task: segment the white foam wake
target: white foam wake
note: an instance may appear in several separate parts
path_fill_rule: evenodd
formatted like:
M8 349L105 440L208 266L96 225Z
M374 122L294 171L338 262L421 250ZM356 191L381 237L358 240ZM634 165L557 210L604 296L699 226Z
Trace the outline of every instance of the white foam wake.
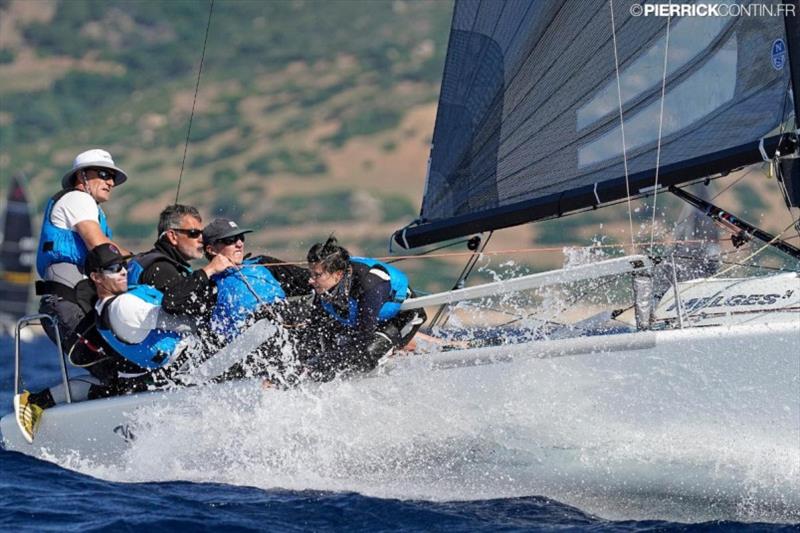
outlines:
M182 401L142 410L137 414L135 442L118 465L95 466L73 459L68 466L96 476L118 481L208 481L271 488L354 491L371 496L436 500L466 500L533 495L548 496L608 518L657 518L694 521L713 519L799 521L800 435L796 364L792 358L748 356L747 364L730 358L722 341L719 353L706 354L690 348L685 354L669 353L669 347L638 353L588 355L547 359L521 358L517 362L444 370L433 370L429 358L401 360L388 376L316 385L289 391L263 390L257 382L201 390ZM514 350L535 350L535 344L515 348L483 349L477 353L521 355Z

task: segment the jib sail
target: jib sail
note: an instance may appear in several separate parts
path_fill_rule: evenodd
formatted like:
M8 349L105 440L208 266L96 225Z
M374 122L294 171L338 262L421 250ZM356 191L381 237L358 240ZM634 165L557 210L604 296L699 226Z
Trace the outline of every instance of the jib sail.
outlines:
M659 167L659 184L674 185L761 160L765 152L770 158L778 144L780 124L793 112L785 21L787 5L777 2L719 2L714 5L730 8L725 16L661 16L641 13L647 3L626 1L499 1L459 0L455 7L433 139L429 172L419 220L395 234L395 241L409 248L472 233L522 224L616 201L627 197L626 165L631 196L641 194L654 184L655 167Z

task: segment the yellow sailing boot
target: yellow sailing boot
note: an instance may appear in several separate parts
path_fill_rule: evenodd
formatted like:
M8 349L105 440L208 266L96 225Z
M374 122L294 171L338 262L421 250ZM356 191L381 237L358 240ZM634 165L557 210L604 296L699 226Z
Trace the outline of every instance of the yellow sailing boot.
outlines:
M32 443L40 422L43 411L43 408L30 401L30 393L24 390L22 393L15 395L13 400L17 423L25 439L28 443Z

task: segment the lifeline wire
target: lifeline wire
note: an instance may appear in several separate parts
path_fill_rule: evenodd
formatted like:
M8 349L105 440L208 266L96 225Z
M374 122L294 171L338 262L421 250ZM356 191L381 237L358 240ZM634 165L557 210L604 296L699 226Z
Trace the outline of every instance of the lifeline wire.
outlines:
M623 156L623 161L625 178L627 201L629 220L629 228L632 248L631 253L635 252L634 235L633 231L632 212L629 178L625 137L623 113L623 108L619 67L619 63L616 38L614 17L613 0L609 0L611 15L612 36L614 53L619 109L621 135Z
M212 16L214 3L214 0L210 1L208 20L207 24L199 68L196 83L195 91L187 131L186 139L180 171L176 194L175 204L178 204L181 183L187 154L190 135L199 87L203 65Z

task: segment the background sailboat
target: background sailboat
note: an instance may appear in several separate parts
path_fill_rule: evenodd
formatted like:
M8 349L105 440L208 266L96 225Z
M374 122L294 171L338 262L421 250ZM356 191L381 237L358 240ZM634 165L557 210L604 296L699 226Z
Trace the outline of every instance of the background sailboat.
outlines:
M17 319L25 315L30 311L31 289L33 283L32 268L35 258L35 243L32 233L31 213L21 177L15 176L10 180L2 225L2 238L0 238L0 322L5 331L12 332Z

